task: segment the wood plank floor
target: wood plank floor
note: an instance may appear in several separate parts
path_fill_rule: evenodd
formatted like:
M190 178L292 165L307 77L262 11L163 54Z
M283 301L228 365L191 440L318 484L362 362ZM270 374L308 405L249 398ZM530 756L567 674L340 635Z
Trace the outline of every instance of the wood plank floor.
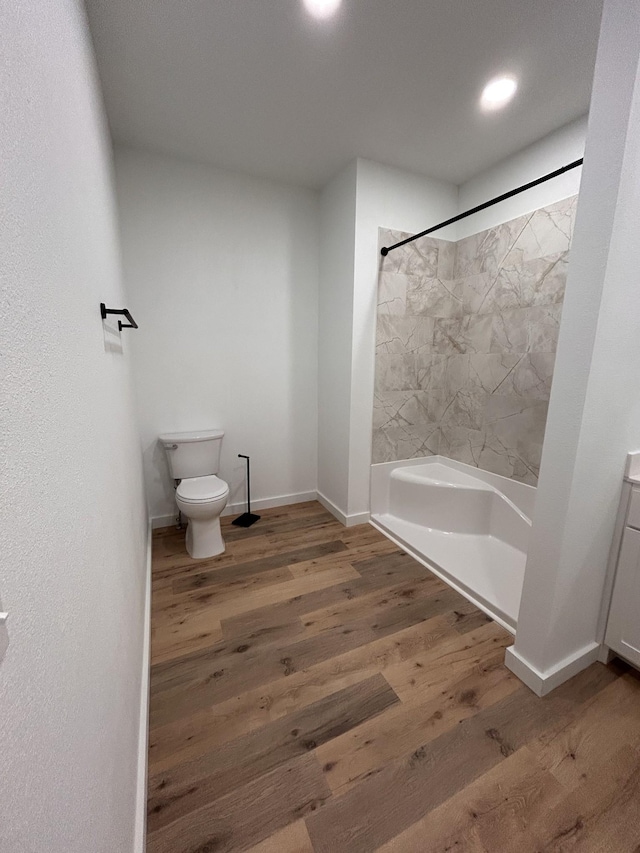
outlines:
M493 853L553 851L635 852L640 850L640 682L635 672L622 664L595 664L544 699L538 699L502 665L511 636L367 524L346 530L316 502L264 511L260 523L244 531L223 520L227 551L208 561L191 561L184 548L184 533L169 527L154 534L148 821L148 853L330 853L483 851Z

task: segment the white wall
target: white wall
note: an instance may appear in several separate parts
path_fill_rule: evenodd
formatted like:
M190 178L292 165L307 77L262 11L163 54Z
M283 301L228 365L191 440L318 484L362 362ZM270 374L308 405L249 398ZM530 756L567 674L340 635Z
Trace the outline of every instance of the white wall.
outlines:
M360 158L357 162L357 187L352 347L348 515L355 519L369 511L369 497L375 364L375 337L378 273L380 258L378 246L378 227L415 233L457 214L458 190L453 184L434 180ZM437 235L443 239L449 239L453 234L447 230Z
M2 195L0 201L0 310L3 317L0 454L0 554L0 608L9 611L8 631L2 635L4 658L0 664L0 852L7 853L127 853L133 849L143 642L146 523L140 455L129 377L130 334L105 334L99 314L100 300L120 308L126 301L121 285L109 162L109 146L82 7L71 0L43 4L34 0L7 0L0 8L2 43L0 148L3 153Z
M589 663L598 652L598 617L627 452L640 449L640 291L638 287L640 204L640 6L620 0L605 0L589 122L584 172L577 213L532 534L516 641L509 665L541 692Z
M321 196L321 224L319 356L319 417L318 488L321 495L339 518L348 524L363 522L368 516L375 364L375 325L379 258L378 227L414 232L456 213L457 190L456 186L362 159L356 159L327 185Z
M316 490L318 197L313 192L131 149L116 150L116 178L125 280L133 313L141 327L133 340L136 390L144 453L145 475L152 516L166 520L175 514L173 483L169 477L164 451L156 439L161 432L216 427L224 428L220 476L231 485L230 504L245 501L244 462L236 457L241 452L252 456L252 497L256 502L284 495L283 504Z
M561 128L471 179L459 187L458 212L462 212L553 171L584 156L587 125L586 116ZM456 223L456 240L461 239L578 193L582 166L576 168L558 177ZM439 231L433 236L442 236Z
M322 499L345 522L348 511L351 398L352 377L351 372L353 328L353 286L354 280L357 170L355 161L331 180L320 196L320 253L318 379L318 490Z

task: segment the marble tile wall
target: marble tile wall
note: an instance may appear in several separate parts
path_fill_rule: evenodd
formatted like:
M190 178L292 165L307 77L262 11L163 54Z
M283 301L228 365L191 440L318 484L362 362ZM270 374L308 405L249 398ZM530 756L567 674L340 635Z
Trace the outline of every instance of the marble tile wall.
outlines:
M454 243L427 237L380 258L376 346L376 384L373 418L373 463L439 454L530 484L537 484L577 195ZM407 235L380 229L380 246L398 241Z

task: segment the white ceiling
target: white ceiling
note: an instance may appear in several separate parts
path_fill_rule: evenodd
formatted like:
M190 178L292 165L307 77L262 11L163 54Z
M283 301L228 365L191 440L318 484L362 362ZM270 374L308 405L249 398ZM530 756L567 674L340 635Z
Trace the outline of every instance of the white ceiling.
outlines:
M459 183L588 111L602 0L344 0L338 17L328 22L316 22L304 12L301 0L86 0L111 129L115 140L279 180L318 188L356 155ZM476 103L486 79L505 70L518 76L521 84L514 103L499 113L481 114Z

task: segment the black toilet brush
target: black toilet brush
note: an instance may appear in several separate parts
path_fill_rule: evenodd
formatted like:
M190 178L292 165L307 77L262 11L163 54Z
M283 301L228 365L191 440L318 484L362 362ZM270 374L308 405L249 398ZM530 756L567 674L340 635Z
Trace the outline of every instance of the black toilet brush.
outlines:
M250 457L243 454L238 454L238 457L246 459L247 471L247 511L234 520L233 520L232 524L240 527L249 527L259 520L260 516L251 512L250 499Z

